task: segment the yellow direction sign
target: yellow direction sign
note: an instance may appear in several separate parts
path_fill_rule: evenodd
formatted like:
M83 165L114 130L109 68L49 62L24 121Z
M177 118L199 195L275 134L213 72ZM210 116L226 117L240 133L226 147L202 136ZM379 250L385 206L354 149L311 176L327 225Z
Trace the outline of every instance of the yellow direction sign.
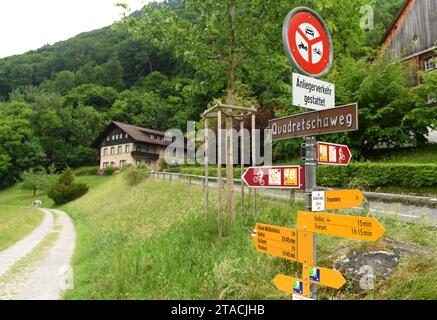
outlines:
M252 240L257 251L263 253L293 261L297 261L297 234L296 230L285 228L261 224L257 224L256 228L252 233Z
M273 282L277 288L279 290L288 293L293 294L300 295L307 298L310 298L310 287L309 282L305 282L299 279L290 277L283 275L277 275L273 280Z
M364 199L362 192L358 190L339 190L337 191L317 191L312 193L312 207L313 211L335 210L338 209L345 209L357 207L361 205Z
M341 273L335 270L317 267L311 267L305 265L304 268L309 268L309 281L312 283L336 289L340 289L346 282L346 281Z
M381 224L374 218L350 216L308 212L298 212L298 229L304 231L340 237L369 241L376 241L384 234L385 230Z
M297 237L297 233L295 229L286 228L263 224L258 223L255 228L258 237L263 238L267 240L271 240L284 243L285 244L291 244L296 245Z

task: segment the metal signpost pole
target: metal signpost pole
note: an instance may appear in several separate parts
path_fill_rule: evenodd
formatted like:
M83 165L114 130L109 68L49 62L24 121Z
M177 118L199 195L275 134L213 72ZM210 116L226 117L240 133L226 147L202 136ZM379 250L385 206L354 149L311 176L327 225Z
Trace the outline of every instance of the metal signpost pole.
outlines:
M312 212L312 193L316 188L316 171L317 165L316 152L316 148L317 144L316 137L312 136L305 138L305 143L306 155L304 160L305 162L305 175L306 187L305 189L307 201L306 205L307 211ZM313 244L314 242L313 257L313 264L316 265L316 235L314 232L314 237ZM315 285L311 285L311 293L312 299L316 299L316 289Z

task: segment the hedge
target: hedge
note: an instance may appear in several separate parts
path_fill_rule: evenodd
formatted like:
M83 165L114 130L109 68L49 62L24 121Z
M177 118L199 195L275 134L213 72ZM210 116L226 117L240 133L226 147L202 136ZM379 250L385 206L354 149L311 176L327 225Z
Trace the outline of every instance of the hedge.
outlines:
M405 188L420 188L437 187L437 164L414 164L392 163L372 163L355 163L348 166L318 166L318 185L324 187L331 187L335 188L342 187L356 187L364 189L368 188L373 189L378 187L395 186ZM185 174L200 175L204 176L204 169L201 167L177 167L171 171ZM217 168L210 165L209 175L213 177L217 177ZM240 169L236 168L234 171L235 180L241 176ZM226 173L224 167L222 170L222 177L225 177Z
M90 166L86 167L81 167L74 170L75 175L78 176L79 176L98 175L99 167L100 166Z

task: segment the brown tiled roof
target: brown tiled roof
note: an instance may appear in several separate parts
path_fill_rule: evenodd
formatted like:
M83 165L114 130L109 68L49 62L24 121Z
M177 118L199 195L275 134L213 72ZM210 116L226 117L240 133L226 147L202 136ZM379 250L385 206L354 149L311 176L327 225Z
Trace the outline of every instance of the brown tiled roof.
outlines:
M113 121L95 141L92 145L92 147L96 148L100 146L102 141L106 138L115 127L117 127L127 133L131 138L137 142L149 143L151 144L167 146L172 143L169 141L160 140L151 138L151 134L160 137L164 137L165 133L163 132L141 127L126 124L119 122Z

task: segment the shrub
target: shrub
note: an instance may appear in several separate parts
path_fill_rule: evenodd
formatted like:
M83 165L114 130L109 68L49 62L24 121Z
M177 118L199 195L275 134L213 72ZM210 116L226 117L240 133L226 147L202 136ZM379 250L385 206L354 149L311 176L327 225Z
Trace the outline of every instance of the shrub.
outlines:
M343 188L357 187L365 189L375 189L379 187L388 187L395 186L403 188L428 188L437 186L437 164L419 164L397 163L369 163L353 163L347 167L337 166L318 166L317 171L317 184L322 187ZM204 176L204 169L201 167L179 167L178 173ZM212 178L217 176L217 167L210 166L209 170L209 174ZM241 176L240 168L235 168L234 174L236 180ZM226 177L226 172L223 167L222 177Z
M108 166L108 167L101 169L98 172L99 175L105 175L109 176L113 175L120 170L118 167Z
M99 169L99 167L97 166L90 166L86 167L81 167L75 170L75 175L78 176L83 176L98 175Z
M80 183L76 183L74 180L74 175L72 169L66 169L60 177L56 184L48 191L48 197L54 201L56 205L64 204L74 200L82 196L88 192L89 188L86 184Z
M136 167L129 167L131 168L127 168L125 172L123 173L123 177L128 185L131 186L135 186L139 184L148 178L149 174L147 167L140 167L134 168Z

